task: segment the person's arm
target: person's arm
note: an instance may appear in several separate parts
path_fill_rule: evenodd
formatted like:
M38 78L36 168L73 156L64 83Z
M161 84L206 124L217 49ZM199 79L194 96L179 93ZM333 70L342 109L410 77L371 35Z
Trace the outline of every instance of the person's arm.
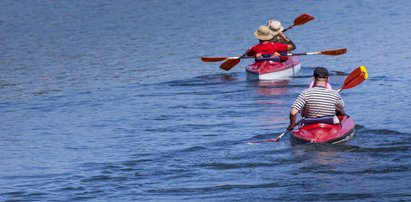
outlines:
M290 122L288 128L287 126L287 130L292 130L296 125L297 114L301 111L305 109L306 104L305 97L305 96L304 90L303 92L299 94L293 104L292 104L289 116L289 120Z
M296 49L296 47L294 43L293 43L291 39L288 39L287 46L288 44L288 51L292 51Z
M288 51L291 51L296 49L296 47L292 40L287 37L286 37L281 31L278 35L286 42L288 47Z
M253 57L254 55L255 57L258 51L258 44L256 45L254 45L249 48L246 52L247 57L248 56L252 56Z
M345 113L344 108L345 104L341 96L340 96L338 101L337 99L336 107L336 111L343 115L345 115Z
M252 48L250 48L246 51L246 55L249 56L255 56L255 53Z
M296 122L298 111L296 108L291 108L291 110L289 116L290 123L288 127L287 126L287 130L291 131L295 126L296 124Z

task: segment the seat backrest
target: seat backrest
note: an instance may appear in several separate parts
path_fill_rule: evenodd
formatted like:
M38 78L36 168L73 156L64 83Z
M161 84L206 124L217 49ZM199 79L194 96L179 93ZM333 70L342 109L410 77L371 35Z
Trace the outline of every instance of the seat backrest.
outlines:
M327 116L323 117L309 118L305 118L303 122L304 125L312 124L317 123L334 124L338 124L340 123L338 117L336 116Z

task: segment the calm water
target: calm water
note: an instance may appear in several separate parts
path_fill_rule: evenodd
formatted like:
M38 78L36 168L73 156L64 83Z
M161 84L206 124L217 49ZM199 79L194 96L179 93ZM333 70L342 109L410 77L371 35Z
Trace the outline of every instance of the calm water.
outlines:
M322 1L226 1L26 1L2 0L0 7L0 201L71 201L75 200L98 201L372 201L411 201L410 166L411 159L410 98L410 46L411 2L406 0ZM347 105L346 110L356 121L356 138L343 145L308 145L292 146L287 136L277 143L250 145L245 143L276 137L287 127L289 107L300 91L307 87L314 67L325 66L333 73L331 84L337 89L345 79L340 72L348 73L360 65L367 66L370 78L359 86L341 92ZM349 53L337 57L325 56L301 56L303 69L295 79L276 83L248 82L243 68L252 61L246 59L228 72L219 69L219 63L205 63L200 61L200 56L238 56L257 41L252 34L257 27L271 18L279 19L286 28L303 12L315 16L315 20L290 30L287 34L297 45L297 52L305 52L347 48Z

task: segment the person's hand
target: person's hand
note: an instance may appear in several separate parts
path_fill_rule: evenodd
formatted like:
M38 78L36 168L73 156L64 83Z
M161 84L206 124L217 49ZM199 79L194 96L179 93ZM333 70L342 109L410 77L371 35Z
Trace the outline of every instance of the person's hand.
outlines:
M276 52L271 56L271 58L275 57L279 57L280 55L280 53Z
M282 38L286 38L286 36L282 33L284 32L278 32L280 33L276 34Z
M291 123L287 128L288 131L294 130L293 129L296 125L296 123Z
M280 32L278 35L282 38L283 38L286 43L289 43L291 41L282 33L284 32Z
M262 58L262 56L263 58L262 53L258 53L257 55L256 53L256 58Z

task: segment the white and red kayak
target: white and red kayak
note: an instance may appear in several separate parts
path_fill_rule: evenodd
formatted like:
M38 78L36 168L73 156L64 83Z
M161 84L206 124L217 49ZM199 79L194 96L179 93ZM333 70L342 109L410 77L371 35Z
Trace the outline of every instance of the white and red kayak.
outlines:
M247 77L248 80L273 80L286 79L295 76L301 69L301 64L300 60L298 56L291 56L284 62L279 62L268 60L263 61L254 63L246 67Z

